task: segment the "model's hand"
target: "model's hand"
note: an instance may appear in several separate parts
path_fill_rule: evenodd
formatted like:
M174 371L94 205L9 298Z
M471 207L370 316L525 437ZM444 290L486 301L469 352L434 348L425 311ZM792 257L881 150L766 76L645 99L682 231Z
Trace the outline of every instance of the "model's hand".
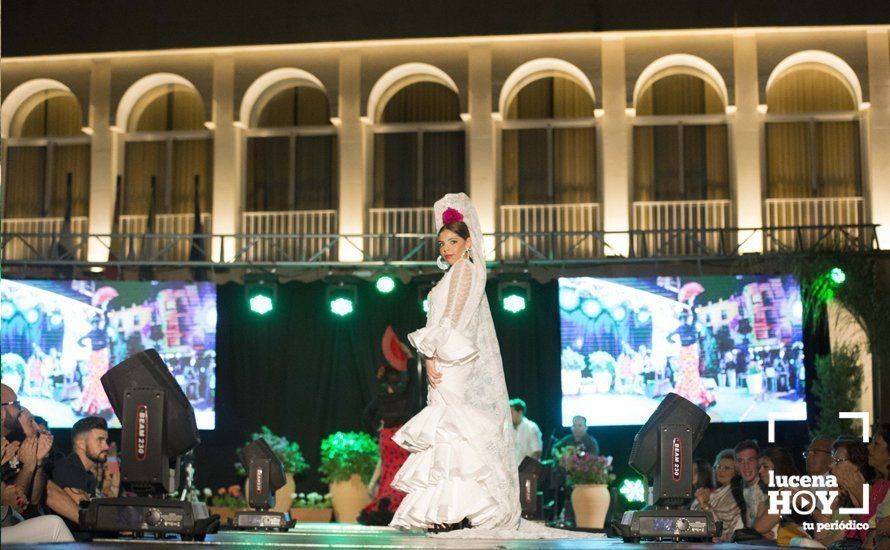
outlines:
M427 376L431 387L435 389L442 379L442 373L437 369L436 365L435 358L426 358L426 362Z
M39 434L37 441L37 448L36 455L38 461L43 460L49 453L52 448L54 437L50 434Z
M25 466L31 468L36 467L37 457L37 445L38 441L36 436L32 436L26 438L21 444L17 456L20 462Z
M28 505L28 500L25 495L23 490L19 487L15 485L4 485L2 493L2 504L10 507L20 513L22 513Z
M4 438L2 438L2 461L0 461L0 464L5 464L14 458L17 454L20 446L20 442L16 441L10 443Z

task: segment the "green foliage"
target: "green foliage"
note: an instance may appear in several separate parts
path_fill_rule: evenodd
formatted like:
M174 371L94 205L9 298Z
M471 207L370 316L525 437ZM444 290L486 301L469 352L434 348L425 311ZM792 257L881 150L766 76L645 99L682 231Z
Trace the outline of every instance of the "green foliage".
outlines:
M368 483L376 467L378 460L378 450L376 442L368 434L359 432L336 432L323 440L321 444L321 464L318 471L323 474L322 481L329 483L349 480L353 474L359 474L364 483Z
M838 418L838 413L844 411L856 411L861 394L861 387L863 379L862 367L859 363L859 347L844 344L830 354L816 357L815 361L816 379L813 385L813 393L819 408L814 435L833 437L858 433L851 420Z
M292 493L292 508L316 508L323 509L332 507L331 493L327 493L322 495L316 492L309 493Z
M290 442L287 438L274 434L267 426L261 426L261 433L253 433L250 439L246 444L260 438L265 440L278 458L282 461L285 471L296 475L301 473L308 469L309 465L304 458L298 443L294 442ZM236 469L238 474L242 476L246 476L247 472L242 464L236 462Z

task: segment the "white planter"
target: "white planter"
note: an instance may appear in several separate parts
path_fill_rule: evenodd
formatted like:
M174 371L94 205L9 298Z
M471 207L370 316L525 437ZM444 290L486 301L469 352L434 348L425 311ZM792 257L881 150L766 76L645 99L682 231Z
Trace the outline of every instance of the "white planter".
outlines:
M763 388L763 374L748 374L746 378L746 384L748 389L748 393L752 395L757 395L761 393Z
M561 383L562 381L562 390L564 395L578 395L581 388L581 371L574 370L562 371Z

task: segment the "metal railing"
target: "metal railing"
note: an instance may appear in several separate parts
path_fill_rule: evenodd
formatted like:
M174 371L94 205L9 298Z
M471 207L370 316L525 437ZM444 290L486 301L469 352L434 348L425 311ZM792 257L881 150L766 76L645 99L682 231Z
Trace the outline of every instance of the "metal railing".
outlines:
M703 248L710 250L731 249L734 245L735 233L722 231L733 224L732 205L730 200L701 200L697 201L639 201L633 203L632 228L641 232L635 234L631 247L643 255L657 251L659 255L679 256L699 254Z
M186 261L192 253L192 242L205 238L201 235L192 236L194 227L194 214L186 213L182 214L156 214L154 221L154 230L151 238L146 237L149 227L147 215L121 215L118 222L119 238L112 238L112 253L119 258L137 260L156 256L159 252L163 252L163 257L172 261ZM202 213L201 218L202 233L211 233L212 214ZM208 243L199 244L201 249L207 249ZM181 235L189 235L189 239L181 239Z
M580 232L590 235L601 228L599 203L571 204L504 205L500 207L500 229L503 234L515 233L519 236L507 237L496 249L498 259L506 261L522 260L535 257L535 252L546 251L546 257L571 258L590 258L603 256L603 240L593 238L579 239L572 235L561 234ZM530 233L542 232L541 236L531 236Z
M336 234L338 230L337 210L313 210L307 211L249 212L242 213L241 233L249 236L242 239L239 247L245 261L305 261L316 256L327 261L336 260L336 249L325 248L325 241L320 239L309 240L301 237L305 235ZM261 238L266 235L280 235L286 238L270 240Z
M414 208L369 208L369 232L366 243L366 256L373 260L382 260L395 257L408 257L418 261L434 261L437 254L435 239L429 240L421 237L434 233L436 229L432 207L418 207Z
M52 257L82 260L87 259L86 242L81 242L83 234L88 231L88 217L73 217L66 233L64 226L64 218L54 217L50 218L21 218L3 219L1 226L3 235L16 235L20 236L3 245L3 260L28 260Z
M767 199L764 204L764 221L766 225L777 228L772 238L764 241L764 249L768 251L779 251L800 246L830 248L838 245L832 239L846 240L850 238L860 238L855 227L865 221L864 202L863 197L831 197L824 198ZM802 231L801 226L836 226L845 225L850 226L851 235L837 234L827 236L819 231Z
M216 268L264 266L302 268L333 267L359 264L376 265L431 266L435 260L417 258L417 252L425 247L433 247L437 236L431 233L355 234L253 235L139 234L90 235L85 233L73 234L71 242L78 243L69 256L61 258L46 249L27 258L10 258L5 252L28 242L49 242L58 235L54 233L3 233L2 240L4 257L3 267L77 266L114 265L125 267L158 266L178 267L197 266ZM496 258L494 263L505 265L542 265L583 264L656 258L692 259L737 257L750 248L750 240L763 238L767 245L764 254L800 253L826 249L858 253L880 250L874 224L816 226L702 229L690 234L681 229L633 230L626 232L585 231L571 232L501 232L486 236L494 240L496 250L506 242L516 240L527 253L519 259ZM137 242L142 256L130 257L111 254L108 261L92 263L86 260L85 248L88 240L95 246L108 248L108 243ZM272 250L284 248L278 242L288 243L296 239L302 242L301 249L318 251L311 255L273 260L251 257L253 248ZM597 243L595 249L605 249L606 258L599 254L581 258L574 252L589 242ZM356 261L340 262L335 259L340 248L349 249ZM639 242L661 243L661 247L639 250L632 245ZM676 254L674 243L682 239L688 244L684 254ZM629 242L627 250L618 250L604 243ZM388 250L400 253L380 256L380 243L391 245ZM784 238L788 231L816 239ZM554 248L547 248L549 241L567 243ZM736 235L745 235L739 243ZM221 257L226 261L212 261Z

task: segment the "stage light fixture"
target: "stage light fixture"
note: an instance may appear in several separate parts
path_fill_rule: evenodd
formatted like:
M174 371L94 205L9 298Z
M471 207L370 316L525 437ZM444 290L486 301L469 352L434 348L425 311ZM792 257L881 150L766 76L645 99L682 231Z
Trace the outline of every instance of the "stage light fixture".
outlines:
M339 317L346 317L354 312L357 299L357 290L355 285L351 284L340 283L327 287L326 291L328 304L331 312Z
M245 293L250 310L259 315L264 316L274 310L277 294L277 282L274 277L266 274L247 274L244 279L245 287Z
M645 502L645 486L642 480L637 478L627 478L622 481L619 492L628 503L641 503Z
M422 305L421 306L424 313L429 314L429 299L425 297L422 301Z
M515 314L525 310L530 297L530 287L528 283L524 281L514 281L506 282L499 284L498 289L499 299L505 311Z
M375 285L377 290L381 293L386 294L390 293L394 290L396 285L395 280L392 276L388 275L381 275L377 280Z
M842 269L838 267L834 267L829 271L829 276L833 283L839 285L844 283L846 279L846 274Z

